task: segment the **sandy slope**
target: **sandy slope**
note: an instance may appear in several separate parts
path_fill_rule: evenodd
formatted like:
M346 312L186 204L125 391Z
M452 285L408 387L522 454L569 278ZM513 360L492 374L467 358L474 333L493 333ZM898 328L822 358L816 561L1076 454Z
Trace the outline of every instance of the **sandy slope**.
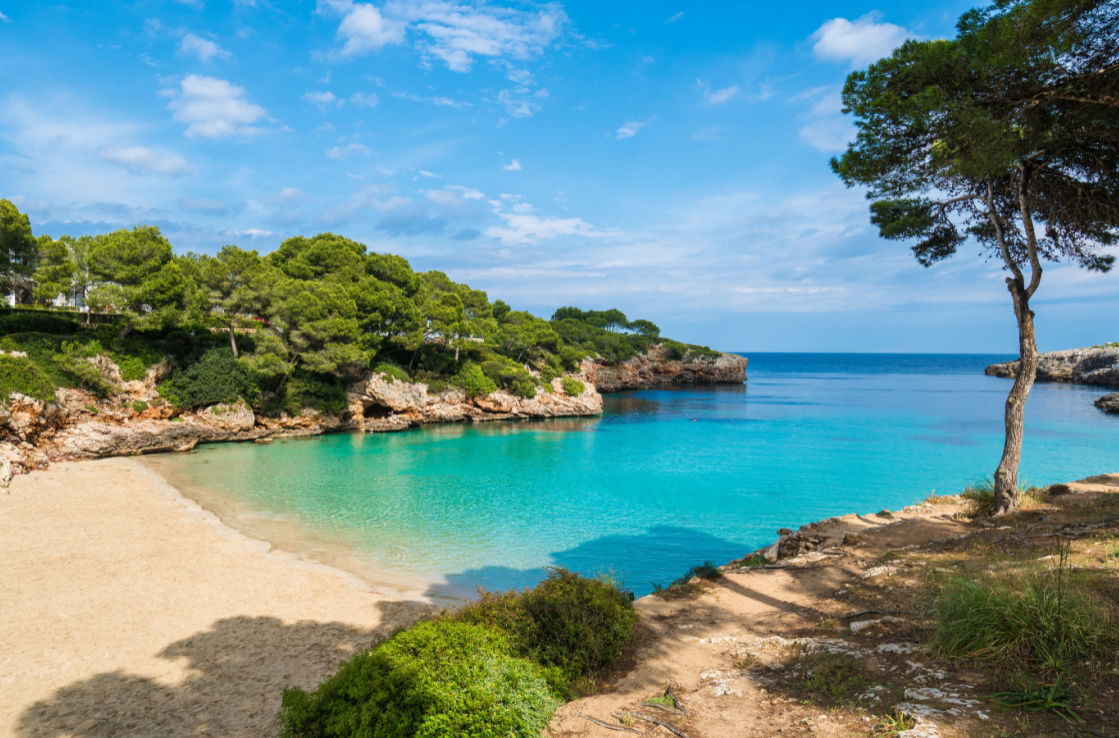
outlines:
M340 660L385 633L414 621L427 606L394 600L363 589L333 570L306 565L232 533L133 460L110 459L52 466L50 470L15 478L9 495L0 494L0 736L212 735L217 736L258 736L275 734L274 719L283 687L312 686L334 671Z

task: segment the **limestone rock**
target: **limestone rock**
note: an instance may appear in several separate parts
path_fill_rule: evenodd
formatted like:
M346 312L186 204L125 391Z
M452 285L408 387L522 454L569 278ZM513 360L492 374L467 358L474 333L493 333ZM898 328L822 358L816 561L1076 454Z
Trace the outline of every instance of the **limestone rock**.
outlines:
M1056 382L1068 382L1104 386L1119 386L1119 347L1109 346L1105 347L1076 349L1040 354L1037 375L1037 381ZM984 372L988 375L1011 378L1016 377L1019 370L1020 360L988 366Z
M746 381L747 358L734 354L721 353L716 357L689 354L674 360L668 348L663 345L655 345L645 354L640 354L613 366L601 361L584 361L582 368L590 383L594 384L598 391L609 392L650 387L666 384L740 384Z
M235 432L242 432L251 430L255 425L255 416L252 409L242 401L234 404L219 404L208 407L201 411L196 416L197 420L207 425L224 430Z
M85 360L96 366L102 377L105 381L114 386L120 386L123 382L119 367L107 356L103 355L99 355Z
M1107 413L1112 414L1119 414L1119 393L1110 393L1099 398L1094 402L1095 406Z
M11 461L4 457L0 456L0 489L7 489L9 486L13 476L13 467Z

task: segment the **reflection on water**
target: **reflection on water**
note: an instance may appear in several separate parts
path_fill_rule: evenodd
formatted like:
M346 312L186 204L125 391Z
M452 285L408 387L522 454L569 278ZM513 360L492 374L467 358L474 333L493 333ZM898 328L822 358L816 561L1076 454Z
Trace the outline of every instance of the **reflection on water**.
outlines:
M1002 407L1010 382L981 374L993 357L908 357L891 365L892 357L847 358L833 366L834 357L752 357L748 386L669 388L606 396L602 418L447 425L388 435L349 435L277 442L273 445L225 444L145 460L171 482L241 531L349 570L388 591L429 591L442 596L469 596L475 587L504 588L535 583L545 566L560 565L588 573L612 569L640 594L707 559L722 563L770 541L777 527L792 527L827 516L907 505L931 493L956 491L993 470L1002 447ZM1047 484L1112 469L1119 444L1119 420L1102 414L1090 404L1099 390L1039 384L1031 395L1022 473L1033 484Z

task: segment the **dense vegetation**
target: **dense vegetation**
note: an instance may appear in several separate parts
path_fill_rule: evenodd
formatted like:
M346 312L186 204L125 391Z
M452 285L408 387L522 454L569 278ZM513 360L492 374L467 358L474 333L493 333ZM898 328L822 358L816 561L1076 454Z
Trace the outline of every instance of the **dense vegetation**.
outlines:
M332 738L336 736L470 736L474 738L537 737L560 702L586 693L623 653L633 638L635 613L628 597L608 580L585 578L562 569L553 569L545 581L530 591L483 595L479 601L433 622L422 622L344 663L338 672L310 693L298 688L285 690L280 718L282 736L289 738Z
M146 368L170 354L176 369L160 389L165 400L188 409L243 398L265 413L298 412L303 406L336 411L345 405L345 387L371 368L406 382L424 381L435 391L454 385L473 397L501 388L522 398L553 391L550 382L590 355L621 362L659 342L672 356L709 355L711 350L659 339L659 328L647 320L629 320L618 310L594 311L562 307L549 321L519 310L437 272L415 272L403 257L368 252L364 245L334 234L290 238L266 256L229 245L216 254L176 254L157 228L146 225L96 236L33 238L25 218L9 203L0 200L9 257L3 285L19 299L20 308L0 314L0 349L24 351L39 372L0 365L0 384L44 399L59 387L79 385L102 394L111 390L89 359L104 355L121 367L123 381L141 378ZM88 312L49 310L58 301L90 307ZM563 383L565 394L579 394L582 385L574 380Z

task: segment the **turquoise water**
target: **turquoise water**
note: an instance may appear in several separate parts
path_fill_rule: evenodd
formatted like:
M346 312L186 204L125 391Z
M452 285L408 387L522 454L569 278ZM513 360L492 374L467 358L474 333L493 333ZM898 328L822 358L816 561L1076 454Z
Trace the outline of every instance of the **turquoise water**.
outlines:
M533 584L548 564L585 572L615 570L641 595L708 558L722 564L774 539L776 529L848 512L869 512L911 504L933 492L950 493L993 471L1002 448L1002 406L1011 382L982 375L983 366L1006 357L752 354L745 386L652 390L606 396L602 418L430 428L392 435L338 435L269 445L225 444L158 458L155 466L174 484L242 529L269 520L298 531L294 549L317 540L399 580L413 580L436 595L467 596L478 586L505 588ZM1103 390L1076 386L1037 384L1029 400L1022 476L1032 484L1046 484L1119 469L1119 418L1102 415L1091 403Z

